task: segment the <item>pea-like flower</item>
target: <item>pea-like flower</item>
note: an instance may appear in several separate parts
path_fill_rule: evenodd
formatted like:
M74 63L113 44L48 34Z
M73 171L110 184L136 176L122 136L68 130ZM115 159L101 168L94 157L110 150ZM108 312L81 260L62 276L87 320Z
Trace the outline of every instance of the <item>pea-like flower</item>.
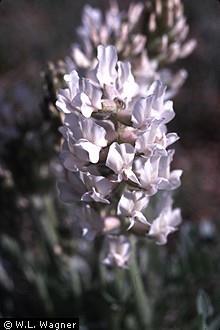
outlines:
M159 171L160 155L156 155L146 159L144 157L140 157L136 159L135 164L135 172L137 175L138 179L140 183L140 187L144 190L147 195L151 196L157 193L157 192L159 188L160 179L159 175Z
M96 123L94 119L90 118L84 118L77 113L73 113L65 115L64 126L62 127L61 132L66 140L68 145L69 151L69 157L74 157L79 160L83 165L89 162L93 163L97 163L99 160L99 155L102 148L107 146L106 134L106 130L101 126Z
M103 259L104 264L111 266L117 266L123 268L127 268L130 257L131 251L131 246L129 241L126 237L121 235L122 236L110 236L107 238L106 247L107 255L104 260Z
M117 214L121 216L126 217L130 220L130 225L128 229L129 229L134 225L136 221L139 221L145 224L148 223L148 222L142 211L147 208L149 201L149 197L142 191L131 191L127 190L126 192L125 190L119 201L117 210Z
M110 146L106 162L106 166L110 168L112 170L118 175L118 181L127 180L129 179L134 182L138 184L139 184L139 182L135 174L132 169L132 167L135 155L135 151L134 147L130 144L126 143L119 144L115 142Z
M148 233L148 236L153 238L155 239L157 244L162 245L167 243L167 236L171 233L176 232L177 228L181 222L181 214L180 209L172 209L172 198L168 195L164 206L159 215L152 223L150 227L150 229Z
M166 148L178 140L178 135L175 133L170 133L166 134L166 127L163 125L161 125L161 121L155 120L154 120L148 128L142 133L137 137L135 145L136 150L144 156L147 157L152 156L152 155L157 153L165 156L167 153Z
M159 175L161 179L160 181L159 188L165 190L173 190L179 187L181 183L180 180L180 178L182 174L182 170L178 170L170 171L170 165L173 159L173 156L175 151L173 150L169 150L166 156L162 156L160 159L159 170Z

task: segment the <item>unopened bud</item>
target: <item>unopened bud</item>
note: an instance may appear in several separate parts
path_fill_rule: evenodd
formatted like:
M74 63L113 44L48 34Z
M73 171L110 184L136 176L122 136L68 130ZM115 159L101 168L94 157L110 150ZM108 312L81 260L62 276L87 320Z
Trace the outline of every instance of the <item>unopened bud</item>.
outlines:
M109 233L120 228L121 224L119 218L111 216L107 217L104 220L103 233Z
M149 23L148 27L150 32L155 32L156 28L156 17L155 13L152 13L149 18L149 22L148 25Z

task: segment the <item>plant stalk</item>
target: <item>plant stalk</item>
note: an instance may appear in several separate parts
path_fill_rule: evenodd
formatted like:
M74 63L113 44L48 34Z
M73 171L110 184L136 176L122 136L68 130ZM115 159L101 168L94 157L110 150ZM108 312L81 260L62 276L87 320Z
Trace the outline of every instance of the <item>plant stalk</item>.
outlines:
M135 306L136 306L136 310L140 324L141 324L142 329L146 330L150 330L151 328L151 315L150 302L145 290L141 276L136 257L136 244L135 237L131 237L132 253L131 260L129 268L129 274L133 290Z

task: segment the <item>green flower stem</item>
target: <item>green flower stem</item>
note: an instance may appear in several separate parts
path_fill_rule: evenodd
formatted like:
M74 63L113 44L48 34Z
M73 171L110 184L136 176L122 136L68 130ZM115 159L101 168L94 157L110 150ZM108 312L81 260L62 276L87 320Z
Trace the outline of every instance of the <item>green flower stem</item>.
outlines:
M121 328L120 324L121 322L121 315L120 310L113 310L115 309L111 310L110 319L110 328L114 330L120 330Z
M136 310L142 329L146 330L151 329L151 315L150 302L146 294L145 290L136 258L136 244L135 237L131 237L132 251L131 261L130 263L129 270L129 274L133 290L135 306L136 306Z

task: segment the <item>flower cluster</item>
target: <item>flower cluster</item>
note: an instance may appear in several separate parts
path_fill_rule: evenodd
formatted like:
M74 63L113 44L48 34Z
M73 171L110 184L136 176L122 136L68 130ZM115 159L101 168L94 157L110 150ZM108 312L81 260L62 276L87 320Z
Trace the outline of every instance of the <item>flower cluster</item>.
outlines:
M138 26L145 6L141 3L132 4L130 5L127 13L120 11L117 2L112 1L108 10L103 14L101 10L87 5L84 7L82 17L82 24L77 31L79 37L83 42L80 44L76 43L72 45L72 51L71 56L68 60L70 65L74 65L79 68L89 69L93 65L96 63L95 50L99 44L107 45L112 43L116 48L120 59L126 59L140 54L144 49L146 41L146 37L141 32Z
M174 62L178 59L186 58L194 49L196 45L196 41L193 39L187 39L189 31L189 26L187 25L186 18L184 15L184 8L181 0L157 0L151 1L147 0L145 8L145 32L148 37L148 53L151 58L156 58L161 63L170 63Z
M167 98L176 94L184 82L187 75L186 71L182 69L177 72L173 72L167 65L187 56L192 52L195 47L196 43L193 39L187 40L189 29L184 15L183 6L180 0L155 0L151 1L147 1L145 5L141 3L130 4L127 12L120 11L116 1L111 2L108 10L104 13L99 9L85 5L82 16L82 24L77 31L81 43L73 43L71 55L66 59L68 71L74 69L81 70L86 77L89 77L90 69L97 65L96 53L96 49L99 44L106 46L110 44L115 46L120 60L127 60L131 62L133 73L137 82L141 88L144 88L155 80L161 80L168 86L167 93Z
M119 234L125 229L133 230L137 224L143 223L144 227L144 234L154 238L158 244L165 244L167 235L175 230L180 221L179 211L172 211L171 204L163 209L161 214L152 222L146 218L144 212L148 205L151 197L159 191L170 191L176 189L180 184L181 170L170 171L170 167L175 150L166 149L178 139L177 133L167 133L166 124L174 117L173 102L165 100L165 86L159 81L155 81L148 89L147 85L144 92L140 90L131 72L131 65L127 62L118 61L117 52L115 46L105 46L99 45L97 53L97 66L91 73L91 78L80 78L75 70L64 77L68 87L60 91L56 105L64 115L63 126L59 129L63 136L61 159L66 171L65 180L59 183L60 197L64 202L75 203L79 213L84 220L80 223L84 234L91 236L89 231L95 233L106 232L107 221L110 228L109 219L117 219L119 224L118 232ZM85 215L88 211L90 220L85 224ZM120 242L124 242L120 237Z

